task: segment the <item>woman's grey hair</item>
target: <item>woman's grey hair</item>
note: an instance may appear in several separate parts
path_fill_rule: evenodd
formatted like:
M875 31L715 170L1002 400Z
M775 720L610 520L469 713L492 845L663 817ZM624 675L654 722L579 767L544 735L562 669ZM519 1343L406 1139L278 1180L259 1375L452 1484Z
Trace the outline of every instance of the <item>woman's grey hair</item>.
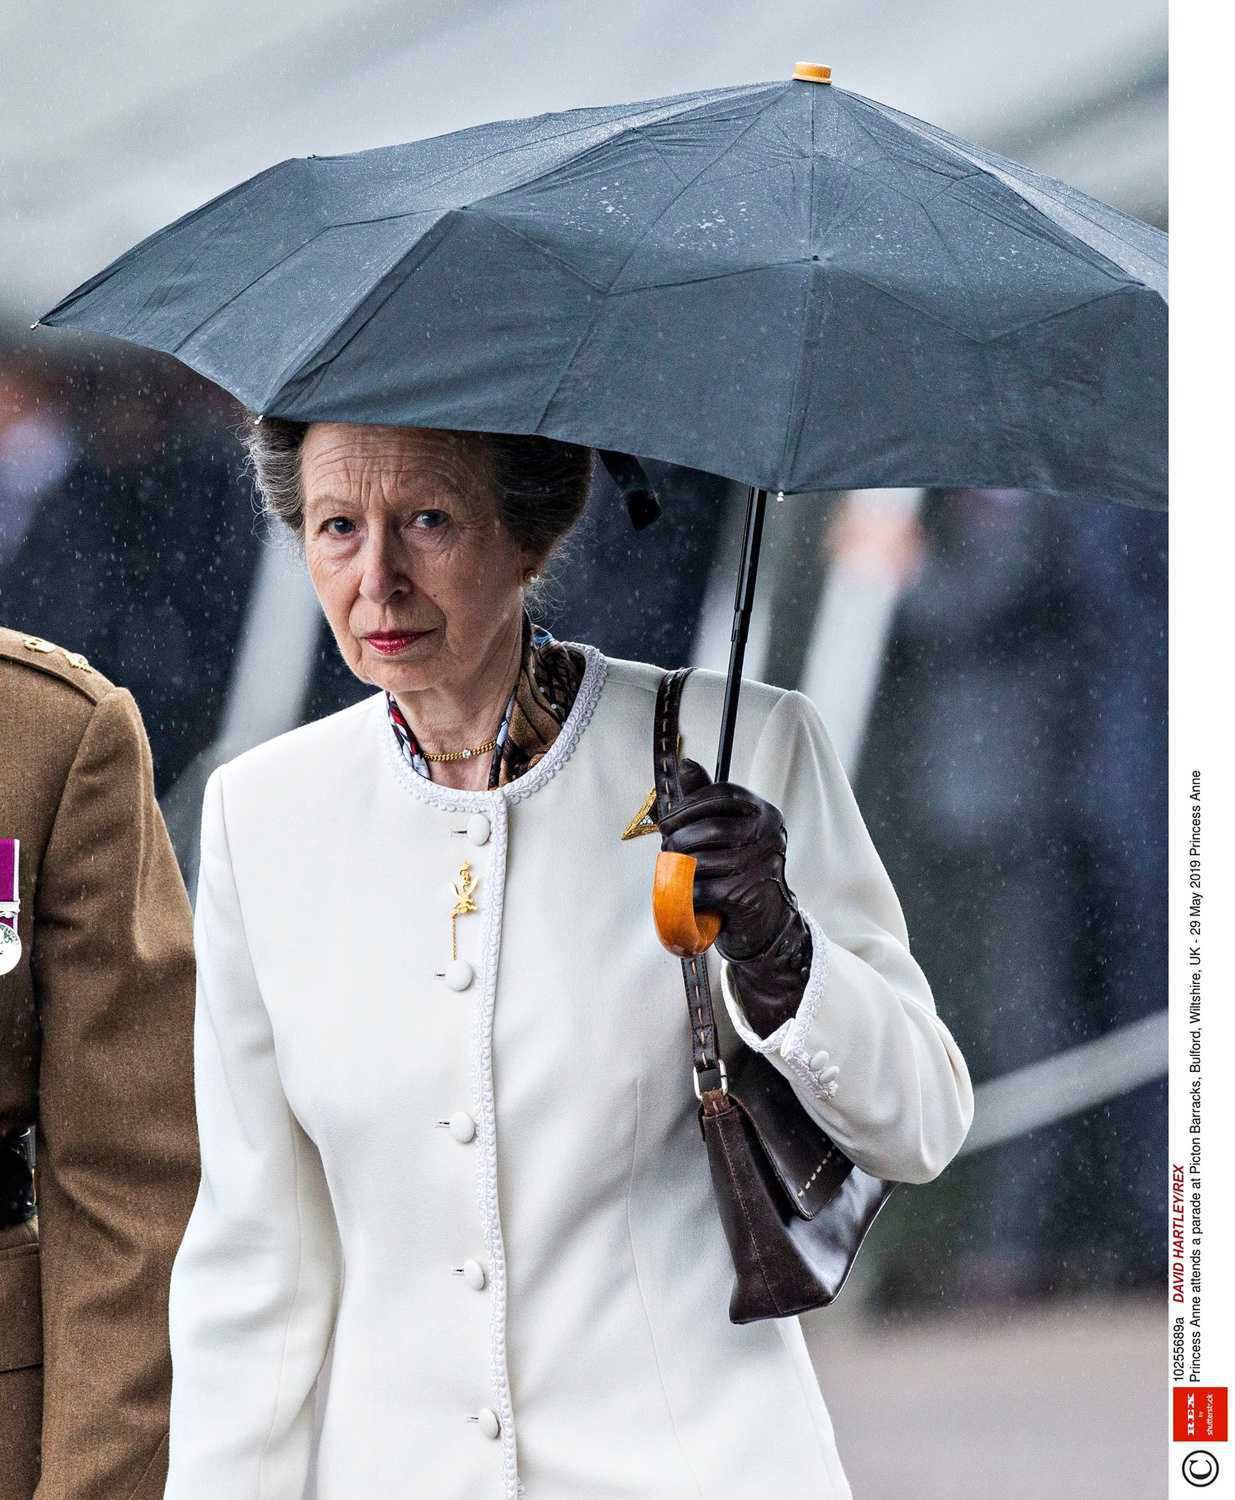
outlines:
M485 433L475 434L486 442L494 479L498 517L515 542L533 557L546 560L580 517L587 502L593 476L594 450L536 435ZM303 538L304 500L301 469L301 449L310 424L281 418L250 416L242 435L248 456L250 469L264 512Z

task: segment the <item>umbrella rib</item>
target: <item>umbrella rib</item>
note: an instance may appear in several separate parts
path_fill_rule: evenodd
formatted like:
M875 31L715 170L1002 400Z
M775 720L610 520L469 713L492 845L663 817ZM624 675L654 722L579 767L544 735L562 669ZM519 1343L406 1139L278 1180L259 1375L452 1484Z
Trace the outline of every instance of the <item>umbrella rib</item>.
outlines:
M705 166L684 183L657 215L645 226L605 289L605 297L622 294L614 292L614 286L652 231L676 205L680 199L701 176L731 151L755 126L776 100L782 97L784 91L782 87L776 91L757 111L733 140ZM535 430L539 431L551 406L558 396L563 381L581 352L593 335L599 319L606 304L603 299L590 318L587 327L580 336L559 373L538 417Z
M483 219L495 228L520 240L537 254L559 266L583 285L603 296L613 295L602 285L592 281L553 252L501 219L481 210L474 210L474 216ZM358 303L321 339L314 351L298 358L299 374L294 378L304 378L310 374L309 367L356 312ZM380 303L340 347L315 372L314 385L319 384L332 360L342 353L378 311ZM379 290L384 282L398 270L406 258L423 243L423 239L401 255L399 259L376 281L366 294L366 300ZM416 269L424 266L450 235L444 232L423 257ZM466 209L446 211L436 223L450 222L452 228L458 223ZM280 375L276 388L276 394L294 373L286 368ZM398 287L392 287L388 295L392 295ZM312 386L304 394L311 394Z
M654 151L658 159L682 187L688 187L701 176L715 167L758 120L769 106L784 94L783 83L756 86L751 92L765 88L774 88L776 92L739 133L688 179L683 179L671 160L664 153L656 139L649 133L664 121L641 122L630 127L627 133L638 136L640 140ZM751 175L749 170L732 173L733 178ZM685 119L691 111L674 118ZM794 154L801 156L806 154L799 150ZM715 181L724 181L729 179L719 178ZM783 129L777 127L783 136Z
M1118 284L1129 284L1132 280L1148 286L1144 277L1137 276L1083 238L1049 216L996 173L978 172L960 177L946 192L951 195L956 188L977 178L982 180L995 195L978 210L991 220L1024 233L1031 222L1036 228L1040 239L1066 255L1075 258ZM941 195L935 194L928 201L933 202ZM1009 211L1008 198L1015 211ZM970 202L969 208L978 207Z
M334 226L323 226L277 259L267 265L256 275L216 306L202 319L179 338L170 352L178 355L180 350L205 327L263 279L312 244Z
M898 188L890 183L884 184L893 191L900 192L909 200L925 210L937 198L949 193L961 183L977 177L985 178L991 175L976 159L969 159L975 170L950 178L942 187L927 195L915 190L905 176L901 163L895 155L885 150L864 120L854 116L854 122L880 153L881 160L891 164L901 181L902 187ZM870 102L858 96L851 96L869 107ZM855 171L868 175L866 167L856 167ZM936 227L932 218L932 227Z
M597 126L581 124L545 137L540 141L522 140L519 144L498 149L477 160L443 170L436 176L425 180L424 187L436 187L453 177L517 152L563 140ZM697 95L666 96L674 101L674 108L667 107L664 101L649 101L649 107L635 114L651 116L659 114L668 120L709 106L722 96L746 97L763 89L781 86L767 83L752 85L743 90L717 89L714 97L701 104ZM649 121L638 118L631 124L631 114L614 117L615 129L588 150L595 150L626 134L640 132ZM562 163L556 163L552 167L502 187L495 192L473 200L472 204L489 201L512 189L539 180L547 171L556 170ZM687 108L685 100L695 101Z
M412 218L437 211L429 208L420 208L367 218L337 221L323 226L284 254L264 267L251 279L214 308L197 324L182 335L170 352L178 354L185 344L236 301L266 277L328 233L341 229L396 222L405 218ZM372 283L364 292L361 302L371 296L406 257L414 252L434 226L430 226L415 244L402 248L396 258ZM360 304L356 302L347 313L325 333L314 349L297 356L297 362L311 361L347 321ZM449 215L466 211L459 208L441 210L437 223ZM288 378L290 370L285 369L278 378L278 387ZM574 269L561 261L565 269ZM587 280L576 272L580 280Z
M39 320L50 325L57 315L66 312L120 272L155 242L171 235L173 231L182 230L208 213L219 209L225 204L243 197L286 163L276 163L243 182L236 184L168 224L151 232L63 298Z
M896 155L886 150L878 140L865 120L860 117L863 109L884 118L881 107L876 107L875 103L857 95L850 95L861 107L860 111L851 117L855 123L880 154L881 159L889 163L894 169L904 185L903 192L908 199L927 211L929 216L928 205L936 198L952 191L959 183L970 180L975 177L988 178L994 176L996 181L1000 180L997 175L984 165L979 158L964 154L947 143L946 147L963 160L974 166L977 170L965 173L961 176L950 181L942 189L927 196L913 190ZM1031 208L1052 231L1065 235L1069 241L1077 238L1070 235L1038 210L1033 209L1033 205L1025 204ZM912 117L903 117L912 124ZM932 218L932 227L937 229ZM1019 203L1027 201L1018 198ZM1064 245L1065 250L1071 246ZM1107 262L1113 266L1115 262ZM952 259L950 252L948 257ZM891 183L886 185L892 187ZM1090 250L1094 248L1087 246Z
M975 341L980 351L980 360L987 387L992 410L999 414L998 445L1006 452L1009 445L1008 434L1012 430L1007 407L996 372L992 367L991 341L984 337ZM973 291L958 260L948 244L928 203L922 202L920 207L942 251L952 266L960 284L964 289L973 321L977 322Z
M584 285L603 295L608 295L608 289L603 282L590 278L560 255L506 220L482 208L469 210L475 216L518 239L542 257L553 262Z
M614 290L612 286L590 278L554 251L502 218L477 210L477 216L518 238L539 254L557 264L585 285L607 297L624 298L639 295L653 288L658 290L753 274L776 268L811 263L808 256L793 256L777 262L766 262L751 266L742 266L679 279L661 280Z
M666 213L675 205L679 197L702 176L713 168L754 125L766 110L783 92L783 86L775 85L777 91L736 136L685 181L647 131L663 121L644 121L626 126L572 158L572 164L577 165L593 155L607 148L623 136L634 136L653 151L657 158L678 184L680 190L645 229L645 233ZM482 205L497 202L507 194L542 178L535 176L502 186L498 191L472 200L465 207L475 209ZM666 119L682 118L695 111L685 111L680 115L667 115ZM628 254L633 255L641 243L637 241ZM757 88L769 88L773 85L762 85ZM735 176L746 175L735 172Z
M1058 184L1052 179L1000 154L974 146L970 146L937 127L883 104L881 111L905 120L909 129L938 146L943 146L962 159L976 166L980 175L1026 180L1025 184L1117 241L1135 254L1147 254L1117 230L1101 222L1051 190L1056 184L1066 187L1069 193L1085 203L1105 208L1098 200L1067 184ZM1147 225L1155 235L1166 241L1165 233ZM1165 268L1165 260L1156 263Z
M989 177L995 175L985 168L980 160L956 150L955 154L978 168L976 172L965 173L960 179L955 179L938 193L932 193L929 198L910 192L906 181L906 191L911 199L922 209L941 248L956 272L959 284L963 287L972 304L972 290L964 274L963 270L939 229L937 222L931 211L930 205L938 197L951 191L959 182L968 181L974 176ZM904 182L901 165L895 157L885 152L865 121L854 115L854 121L880 153L883 159L891 163ZM1128 285L1127 273L1106 257L1101 257L1106 264L1097 268L1109 274L1106 270L1106 266L1112 266L1119 274L1115 290ZM1030 203L1026 205L1045 223L1049 225L1055 231L1062 231L1062 226L1056 225ZM976 342L985 344L1003 336L1012 330L1004 330L999 334L972 340ZM944 319L936 318L942 325L951 328L963 337L971 337ZM873 109L872 103L856 95L851 97L857 99L862 106L868 109ZM1039 320L1029 319L1018 327L1031 326ZM865 278L857 278L864 280L870 285L878 287L878 283L872 282ZM1085 246L1095 254L1100 255L1092 246ZM1099 298L1110 293L1099 293L1094 295ZM1068 308L1059 310L1063 312L1072 311ZM948 149L954 149L948 142ZM904 305L915 306L911 302ZM1084 299L1087 302L1094 299ZM912 116L905 119L911 120ZM1085 305L1081 303L1075 306Z
M733 139L705 165L701 167L689 180L681 183L679 189L670 200L645 226L611 279L606 290L612 291L616 283L653 230L676 205L689 189L708 171L727 155L758 123L762 117L781 96L783 91L779 91L770 97Z
M977 311L975 306L973 289L965 273L952 248L948 243L928 202L920 200L918 205L936 240L942 253L952 267L958 283L962 287L970 310L971 320L976 326L978 322Z
M1045 222L1061 230L1072 242L1081 244L1104 263L1099 269L1111 267L1123 277L1133 276L1151 291L1156 291L1145 279L1113 259L1088 240L1070 232L1061 224L1057 224L1034 203L1022 196L1020 200ZM1155 261L1154 257L1099 221L1068 204L1060 202L1060 206L1102 234L1112 238L1134 258L1147 260L1161 270L1166 270L1165 262ZM1008 187L1004 179L1012 174L989 168L985 174ZM1035 192L1050 200L1054 197L1044 189L1032 185ZM1010 190L1016 192L1014 185Z
M427 189L438 187L452 178L490 164L505 156L530 149L534 146L548 145L596 127L582 124L545 136L543 140L535 141L525 137L516 144L499 148L479 158L444 168L435 175L424 180L420 186ZM606 141L616 138L632 127L622 124L615 129L612 135L605 137ZM535 174L522 182L528 182L538 180ZM626 116L617 116L615 120L625 120ZM508 186L499 191L509 191ZM463 205L451 205L458 208Z
M846 117L852 121L868 140L878 153L879 159L888 163L900 178L905 194L915 201L920 201L920 195L914 191L909 181L905 176L901 162L877 138L867 123L861 116L861 108L855 111L847 112ZM848 95L847 97L856 101L861 105L866 102L856 95Z
M917 315L929 320L969 343L975 345L993 345L1016 333L1032 327L1042 326L1058 318L1066 316L1096 302L1121 294L1135 294L1151 290L1132 283L1118 284L1072 304L1035 318L1030 318L986 336L973 335L942 318L927 308L899 295L889 288L856 271L845 270L845 274L905 307Z
M760 274L795 266L812 264L809 257L796 256L780 261L740 266L730 269L716 271L681 279L659 280L653 283L642 283L605 293L614 299L638 296L652 290L661 290L693 285L703 285L713 281Z
M913 192L900 161L877 140L870 126L862 116L863 109L871 107L858 96L854 96L858 106L848 116L877 151L881 159L889 163L900 180L907 195L924 215L945 255L951 264L973 312L972 292L950 248L945 242L927 201L918 193ZM1000 443L1004 441L1006 426L1006 412L992 371L986 341L974 340L947 320L916 306L865 277L857 276L858 280L949 329L955 334L978 344L982 349L982 367L992 399L992 408L1000 413ZM801 429L801 423L794 430L794 459L800 444Z
M632 127L628 133L635 136L653 152L659 162L678 184L682 186L682 178L672 161L666 156L653 136L648 133L648 128L641 124Z
M1136 257L1146 259L1160 269L1166 269L1165 257L1159 259L1114 228L1052 190L1055 184L1053 180L997 153L970 146L935 126L875 101L862 100L867 106L887 116L895 116L909 130L937 147L942 147L977 168L976 174L1000 181L1046 221L1073 240L1081 239L1055 222L1021 194L1018 184L1022 184L1115 241ZM1126 275L1131 273L1086 240L1079 240L1082 244ZM1099 201L1075 188L1062 184L1080 202L1106 208ZM1145 226L1165 243L1166 235L1152 226Z
M489 222L498 226L516 236L546 258L551 259L583 284L606 295L612 294L612 281L608 287L592 281L567 262L491 213L485 213L483 205L495 203L502 195L511 190L509 183L497 193L475 199L473 203L453 208L447 208L442 211L442 218L452 217L466 211L478 212ZM741 132L726 146L725 150L719 153L705 166L701 168L688 182L681 184L679 191L662 211L662 215L669 211L691 184L719 160L751 129L766 110L784 90L780 85L754 85L750 90L744 92L742 97L749 97L749 93L756 93L765 88L775 88L776 92L768 100L756 113ZM299 366L302 375L308 373L308 368L355 313L357 304L322 337L311 351L298 355L295 364ZM365 293L362 302L370 298L380 289L382 285L399 267L405 257L413 252L418 247L412 246L401 254L393 264L389 266ZM419 213L430 212L434 210L421 208L390 215L379 216L369 219L346 221L350 224L379 223L396 221L401 218L414 216ZM287 366L280 373L272 388L276 395L282 390L289 379L294 378L292 366ZM610 141L624 134L638 134L644 139L641 125L624 125L606 140ZM482 159L487 163L502 155L526 148L528 142L524 141L519 145L506 148L499 152L495 152ZM281 260L263 271L260 275L239 291L229 302L242 295L279 264L283 264ZM567 363L567 368L592 332L590 324ZM297 253L329 228L346 227L343 225L331 225L318 232L310 239L289 254ZM642 236L618 269L614 279L620 275L626 264L642 242ZM438 185L452 173L444 173L423 185L430 188ZM222 308L214 310L198 327L185 336L186 340L191 337ZM581 126L546 139L560 139L586 128ZM428 260L444 241L447 236L443 236L430 250L421 263ZM659 219L659 215L644 231L645 236ZM335 356L348 346L344 344L340 349L335 351ZM672 111L662 111L668 117L672 117ZM544 410L546 411L553 398L552 394ZM657 151L658 158L663 161L663 156ZM656 110L649 110L645 113L654 114ZM460 168L452 170L460 171L465 169ZM535 181L534 177L527 181ZM543 411L540 418L543 420ZM704 106L694 105L698 108ZM677 178L677 173L672 174ZM441 223L441 218L436 222Z
M814 381L814 370L808 359L808 345L812 332L812 325L821 297L828 290L823 275L807 269L806 274L805 295L797 361L789 397L787 429L781 451L780 486L788 482L800 447L807 400ZM808 202L807 247L812 256L816 253L816 198L815 189L817 156L814 150L816 135L816 101L812 92L810 103L811 131L811 146Z
M1140 297L1144 295L1157 296L1153 289L1133 282L1124 282L1085 298L1069 306L1039 317L1029 319L1002 330L983 342L994 344L1027 329L1041 327L1099 302L1122 296Z
M809 272L806 290L798 357L789 407L789 422L781 457L782 478L788 483L800 448L806 413L805 399L798 405L805 391L807 399L814 380L813 368L808 358L808 342L813 332L813 322L820 299L822 282L826 286L822 273ZM901 180L903 194L925 212L937 236L938 229L918 194L913 192L898 160L886 151L863 119L860 109L845 113L872 145L881 161L887 162ZM812 150L810 204L812 248L815 243L815 176L816 154ZM893 295L867 278L855 274L853 278L889 296ZM814 105L812 100L812 147L814 143ZM937 317L932 319L951 329L951 324ZM904 305L913 306L899 298L893 298ZM860 204L851 211L859 212Z
M298 356L294 366L285 366L273 387L272 400L276 399L291 382L311 378L313 383L303 394L309 395L322 380L331 362L345 350L408 277L425 264L448 238L460 219L461 210L446 210L414 245L405 249L371 286L360 301L352 305L315 345L313 349ZM424 249L426 240L440 230L437 237L413 267L398 281L389 286L380 302L372 308L344 342L313 371L313 363L356 315L395 275L416 252Z

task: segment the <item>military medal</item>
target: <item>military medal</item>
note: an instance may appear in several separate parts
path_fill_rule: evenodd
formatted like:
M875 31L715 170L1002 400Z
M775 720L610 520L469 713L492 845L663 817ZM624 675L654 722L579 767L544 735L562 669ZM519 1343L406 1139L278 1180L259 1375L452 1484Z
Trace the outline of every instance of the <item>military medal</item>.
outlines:
M22 946L17 928L19 908L18 885L20 840L0 838L0 977L16 968L22 953Z

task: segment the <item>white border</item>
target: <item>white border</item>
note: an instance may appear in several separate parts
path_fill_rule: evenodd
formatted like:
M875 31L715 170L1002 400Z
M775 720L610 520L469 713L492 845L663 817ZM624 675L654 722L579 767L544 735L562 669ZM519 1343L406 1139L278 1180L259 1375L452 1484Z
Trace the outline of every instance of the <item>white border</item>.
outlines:
M1201 909L1203 1074L1203 1249L1201 1385L1235 1385L1235 1234L1232 1227L1231 1141L1235 1141L1235 1091L1231 1089L1235 998L1235 774L1229 681L1230 600L1235 583L1228 457L1232 339L1229 193L1221 184L1230 173L1230 70L1232 25L1229 7L1177 2L1171 9L1171 165L1172 311L1170 431L1171 451L1171 571L1170 960L1171 1094L1168 1162L1162 1173L1164 1238L1169 1251L1170 1162L1188 1164L1190 1110L1188 1057L1189 921L1190 771L1202 772ZM1170 1497L1235 1495L1235 1458L1229 1442L1209 1445L1220 1466L1216 1481L1202 1486L1184 1479L1183 1464L1194 1445L1173 1440L1170 1398L1165 1411ZM1176 1384L1171 1359L1171 1321L1178 1313L1168 1282L1164 1372L1168 1388ZM1191 1247L1191 1224L1186 1218L1185 1267Z

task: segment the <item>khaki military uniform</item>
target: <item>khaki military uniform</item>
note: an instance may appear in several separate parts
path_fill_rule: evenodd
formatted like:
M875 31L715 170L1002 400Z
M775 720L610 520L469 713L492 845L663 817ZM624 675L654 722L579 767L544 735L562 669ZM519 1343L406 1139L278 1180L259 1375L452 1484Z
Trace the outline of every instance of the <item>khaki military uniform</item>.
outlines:
M192 1092L193 955L190 907L154 795L148 742L134 700L70 651L0 628L0 838L20 838L20 962L0 979L0 1133L36 1126L36 1220L0 1230L0 1500L159 1500L165 1483L170 1364L166 1312L169 1270L192 1206L198 1175Z

